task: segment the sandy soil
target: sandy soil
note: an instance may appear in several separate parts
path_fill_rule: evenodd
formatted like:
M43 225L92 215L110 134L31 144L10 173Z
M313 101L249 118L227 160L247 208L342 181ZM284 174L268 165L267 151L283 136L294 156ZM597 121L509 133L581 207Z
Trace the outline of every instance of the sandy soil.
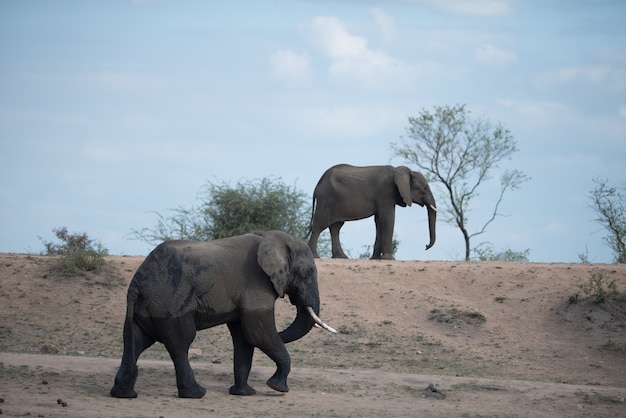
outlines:
M271 362L257 351L251 381L259 393L252 397L235 397L227 394L232 381L232 346L225 326L200 332L193 346L192 360L197 380L207 388L207 395L201 400L177 399L173 367L163 347L154 345L141 357L137 399L125 400L108 397L123 349L121 337L126 287L144 257L109 257L114 270L98 275L62 277L52 271L54 258L21 254L0 254L0 408L3 416L80 417L307 416L368 417L372 416L475 417L626 417L626 301L610 299L610 303L595 303L581 287L595 277L605 285L614 280L620 293L626 292L626 265L342 260L318 260L323 319L341 332L335 335L316 329L302 339L288 345L293 360L289 394L277 394L264 384L274 371ZM296 314L286 300L277 301L278 325L283 328Z

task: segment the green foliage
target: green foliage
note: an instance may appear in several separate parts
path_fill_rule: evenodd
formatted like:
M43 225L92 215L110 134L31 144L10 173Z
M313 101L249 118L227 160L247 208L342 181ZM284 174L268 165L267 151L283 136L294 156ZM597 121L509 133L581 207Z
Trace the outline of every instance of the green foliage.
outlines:
M105 256L108 256L108 251L100 242L96 242L85 233L69 233L66 227L60 227L52 230L55 235L60 242L58 243L42 241L45 247L45 255L60 255L58 267L60 271L67 274L71 274L83 271L100 271L106 264Z
M579 287L586 296L592 298L597 303L601 303L620 298L619 297L619 293L617 289L616 279L608 280L603 273L597 272L599 273L592 273L591 277L587 281L580 284Z
M596 186L590 193L591 206L596 212L598 216L595 220L606 229L607 234L604 238L607 244L613 252L616 263L626 263L626 195L621 192L615 187L608 187L606 179L594 179ZM626 185L623 185L621 189L626 192Z
M509 248L503 250L497 251L489 244L483 242L472 250L476 254L475 259L479 261L494 261L517 262L527 262L529 261L528 257L530 253L530 248L523 251L514 251Z
M373 246L371 245L364 245L363 247L363 251L359 254L357 258L363 260L370 259L372 255L373 251ZM394 235L392 242L392 255L395 257L399 247L400 241L398 240L396 235Z
M392 143L391 148L394 155L404 158L408 163L416 165L433 185L439 184L443 189L444 200L437 199L439 213L445 221L461 229L465 242L465 260L470 261L470 239L474 236L484 233L487 227L499 214L498 209L506 190L516 190L528 177L519 170L504 171L500 178L500 193L491 215L476 232L470 234L468 230L469 214L473 199L478 196L478 187L489 179L492 171L498 168L500 161L508 159L517 151L516 141L509 131L498 124L494 127L486 120L481 118L473 119L464 105L451 106L435 106L434 111L422 110L417 117L409 117L408 135L403 144Z
M167 217L157 213L159 219L155 229L145 228L139 231L133 231L137 238L152 244L173 239L211 240L262 230L280 230L304 239L310 219L310 205L306 194L279 181L264 178L256 181L241 181L233 186L227 183L206 183L198 195L198 204L190 208L180 207L173 210L171 215Z

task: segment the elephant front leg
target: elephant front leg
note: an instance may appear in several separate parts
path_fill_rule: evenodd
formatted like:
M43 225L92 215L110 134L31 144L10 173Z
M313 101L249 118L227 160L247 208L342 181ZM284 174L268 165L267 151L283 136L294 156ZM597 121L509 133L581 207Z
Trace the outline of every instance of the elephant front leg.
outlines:
M277 368L272 377L266 382L268 386L277 391L285 393L289 391L287 383L287 378L290 371L290 366L291 362L289 354L281 339L282 350L273 350L269 351L263 350L276 364Z
M229 394L234 395L247 396L256 394L256 390L247 383L252 364L254 350L254 346L247 342L244 337L241 328L241 324L237 322L227 324L232 337L234 353L234 376L235 384L229 388Z
M375 215L376 235L373 252L371 259L395 260L393 253L393 236L395 217L395 211L390 214L383 215L379 214Z
M287 378L291 368L291 359L284 343L276 330L273 309L262 312L250 312L243 316L242 315L241 324L245 339L265 353L276 364L277 368L272 377L267 381L267 385L273 389L280 392L288 392Z

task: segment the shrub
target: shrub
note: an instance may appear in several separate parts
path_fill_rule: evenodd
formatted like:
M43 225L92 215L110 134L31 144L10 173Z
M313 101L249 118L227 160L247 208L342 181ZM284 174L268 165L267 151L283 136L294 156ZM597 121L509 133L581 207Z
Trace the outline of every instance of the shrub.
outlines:
M616 280L614 279L610 280L605 277L603 273L592 273L591 277L587 281L580 284L579 287L586 296L592 298L597 303L601 303L606 302L610 299L616 299L619 295L617 288Z
M60 256L58 267L60 271L66 274L73 274L82 271L100 271L106 264L105 258L108 254L108 250L100 242L96 242L85 233L69 233L66 227L62 227L51 230L60 241L60 243L42 241L45 247L45 255L55 255Z
M528 257L530 253L530 248L522 251L514 251L509 248L497 251L488 243L482 243L473 249L473 251L476 256L476 260L481 261L494 261L517 262L527 262L529 261Z
M198 195L198 204L191 207L181 207L174 209L172 216L164 216L157 213L159 220L156 228L145 228L133 231L136 238L151 244L174 239L212 240L252 232L273 229L281 230L302 239L306 233L311 211L308 203L309 199L305 193L278 180L264 178L259 180L241 181L234 186L227 183L207 183Z

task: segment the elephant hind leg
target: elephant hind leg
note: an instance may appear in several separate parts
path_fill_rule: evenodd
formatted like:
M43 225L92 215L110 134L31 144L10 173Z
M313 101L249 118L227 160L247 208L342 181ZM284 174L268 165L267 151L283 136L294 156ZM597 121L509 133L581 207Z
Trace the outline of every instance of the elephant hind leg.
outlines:
M313 223L311 226L310 237L308 242L308 246L312 253L314 257L315 258L319 258L319 256L317 250L319 235L320 235L322 231L316 223Z
M110 391L111 397L124 398L136 398L137 394L134 389L135 384L138 376L137 361L142 352L155 343L155 339L145 333L140 327L133 323L126 323L125 325L124 351L121 364L115 378L115 382L113 387ZM135 336L130 336L132 331ZM134 327L132 329L126 327Z
M344 252L341 245L339 237L340 230L345 223L342 221L330 225L329 229L331 237L332 254L332 258L340 258L347 259L348 257Z
M178 391L179 398L202 398L206 393L206 389L197 383L193 371L189 362L188 354L189 348L196 335L195 324L192 313L176 319L164 321L163 324L157 324L159 328L166 331L163 337L163 342L174 364Z

